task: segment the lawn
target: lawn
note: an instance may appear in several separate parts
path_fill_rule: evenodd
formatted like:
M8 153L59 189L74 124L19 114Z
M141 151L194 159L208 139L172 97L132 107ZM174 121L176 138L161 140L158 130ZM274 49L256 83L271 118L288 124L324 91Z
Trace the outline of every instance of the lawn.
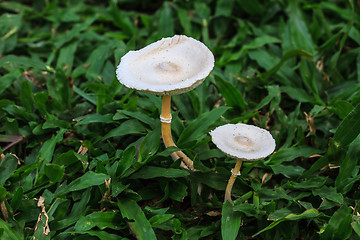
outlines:
M306 239L360 239L360 32L359 1L273 0L205 0L143 1L121 0L100 1L88 0L0 1L0 240L43 239L65 240L166 239L238 239L273 240ZM177 146L165 147L161 135L162 97L129 88L120 83L115 73L122 57L131 50L138 50L161 39L176 34L185 35L201 41L215 56L215 66L203 83L191 91L171 97L172 135ZM213 142L209 132L222 125L239 123L253 125L269 131L276 142L275 152L259 161L244 161L231 191L232 203L224 200L226 186L237 160L224 154ZM193 161L194 170L184 168L181 157L175 161L171 158L180 150Z

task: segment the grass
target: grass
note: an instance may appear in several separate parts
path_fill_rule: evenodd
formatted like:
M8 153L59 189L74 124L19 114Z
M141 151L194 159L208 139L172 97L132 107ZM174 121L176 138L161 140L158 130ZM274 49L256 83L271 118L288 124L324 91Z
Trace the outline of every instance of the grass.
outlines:
M360 57L359 6L357 1L314 1L306 0L276 1L212 0L171 2L114 0L106 2L86 1L0 1L0 207L0 238L5 240L30 239L99 239L103 240L130 239L360 239L359 203L360 169ZM131 90L121 85L115 77L115 69L125 53L174 34L184 34L203 41L215 55L215 68L204 83L191 92L173 97L173 134L179 148L192 158L197 172L190 172L181 168L179 161L173 162L170 155L176 148L165 149L160 138L160 97ZM245 162L232 191L234 205L222 202L227 181L236 160L227 157L213 145L208 132L220 125L240 122L254 125L270 130L277 143L276 152L266 159L255 162Z

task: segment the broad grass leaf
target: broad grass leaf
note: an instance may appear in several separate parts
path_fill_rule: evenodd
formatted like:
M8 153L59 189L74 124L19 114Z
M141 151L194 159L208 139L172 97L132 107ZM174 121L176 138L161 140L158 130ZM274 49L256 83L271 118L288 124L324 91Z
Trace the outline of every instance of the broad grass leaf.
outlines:
M68 186L68 190L69 192L74 191L76 191L88 188L93 186L97 186L105 183L105 179L108 179L109 177L108 175L101 173L97 173L90 171L88 171L82 176L71 182Z
M203 114L188 125L181 134L177 142L180 146L187 143L195 140L197 141L201 139L209 130L209 127L215 123L227 110L228 108L224 107L220 107L212 110Z
M49 229L47 225L48 224L48 220L45 216L45 215L41 213L39 216L39 221L36 222L36 227L34 231L33 240L50 240L51 238L51 229L46 235L46 230L50 230Z
M174 35L174 23L172 15L172 9L169 3L168 2L164 2L163 7L160 11L159 16L159 22L158 26L159 36L164 37L170 37Z
M23 14L10 14L5 12L7 11L2 11L2 15L0 17L0 55L4 55L9 52L16 48L18 39L18 33L22 30L21 26L23 25ZM1 8L10 9L13 7L10 2L7 5L5 2L1 4ZM19 6L23 6L21 5L19 4Z
M147 159L152 156L155 155L158 150L160 143L160 135L161 137L160 124L159 127L148 133L144 138L139 148L139 153L141 157L142 158L138 161L141 162L146 162Z
M248 52L249 58L257 62L258 65L264 68L268 71L272 69L274 67L274 63L278 63L280 60L280 58L263 49L257 49Z
M259 213L258 209L257 208L254 204L246 203L242 203L238 204L235 204L233 211L238 211L244 213L246 216L251 217L251 216L256 217Z
M142 240L155 240L157 239L155 234L150 224L141 208L138 205L134 200L126 199L118 199L118 200L117 204L123 217L133 221L128 222L129 225L133 233L136 235L137 239Z
M315 176L307 179L298 183L296 182L288 182L284 185L288 188L301 189L308 189L319 188L323 186L327 180L327 177Z
M6 68L12 72L19 68L25 70L29 70L27 69L32 68L45 71L48 70L48 69L45 63L38 59L33 59L26 57L22 56L8 55L0 59L0 66L2 66Z
M322 198L324 198L337 203L342 204L344 200L344 199L342 194L337 192L336 189L332 187L322 186L321 188L312 190L312 194L315 196L319 196Z
M27 111L28 112L32 112L34 108L34 99L32 86L29 81L23 81L21 82L20 95L20 99L21 103L25 108ZM1 79L0 81L1 83Z
M221 191L225 190L227 184L228 176L226 176L223 174L217 174L212 172L204 173L198 172L194 172L191 176L192 179L195 179L192 181L203 183L213 189Z
M347 178L341 182L339 183L341 184L335 185L335 186L338 192L344 195L350 191L353 187L354 184L360 180L360 175L357 175L351 178Z
M120 177L131 167L134 162L136 152L136 148L133 146L128 146L123 152L121 157L119 161L119 165L117 170L116 173L117 176Z
M45 119L46 118L50 115L47 108L49 97L48 93L44 91L40 92L38 92L34 94L34 99L35 107L39 112L41 117Z
M126 37L130 38L134 35L137 28L135 27L133 23L129 18L124 11L120 11L115 1L111 1L110 4L109 11L108 11L112 19L113 24L119 28L123 30L122 31L126 36Z
M221 0L216 2L216 8L215 17L221 16L226 17L231 16L231 11L232 13L234 2L236 1L232 0Z
M11 199L10 205L12 209L13 212L14 210L14 212L18 209L20 205L22 200L23 200L23 195L24 191L23 186L22 188L21 186L17 188ZM1 200L1 196L0 198Z
M338 240L348 239L351 235L352 233L352 229L351 225L352 219L351 208L345 205L342 205L333 215L330 219L324 231L321 235L320 239L323 240L329 239Z
M183 202L184 198L188 195L187 190L188 187L184 184L180 182L176 181L177 182L170 182L169 185L169 196L170 198L175 200L179 202Z
M90 64L90 65L86 72L85 76L89 79L96 81L98 81L101 76L106 59L108 59L113 53L115 44L113 44L115 43L110 41L106 43L101 45L94 50L93 50L85 64Z
M111 184L111 190L112 194L110 194L114 197L116 197L127 188L130 186L128 185L126 186L124 185L120 182L116 182Z
M338 84L334 86L329 90L329 94L331 98L330 106L333 106L335 102L339 101L340 100L347 101L351 102L353 100L354 96L358 95L360 91L360 84L356 81L347 81L345 82L341 82Z
M267 85L268 94L267 96L263 98L256 108L256 109L260 109L267 105L274 99L276 99L276 101L280 102L281 94L281 90L279 86L277 85L269 85L268 87ZM272 112L272 109L271 110Z
M0 202L2 202L9 193L10 192L7 192L5 188L1 185L0 186Z
M271 167L272 169L275 174L283 174L285 177L290 178L295 178L301 176L302 174L305 170L303 167L299 166L287 165L280 164L272 166Z
M107 104L113 103L114 99L114 97L117 93L122 87L119 83L114 81L110 84L112 85L106 85L102 83L96 82L92 82L88 84L87 85L87 89L88 88L96 94L96 112L98 113L102 113L106 111L103 111L104 106ZM131 99L129 102L136 100L136 98ZM98 78L98 75L96 74L95 78ZM125 109L125 105L123 105L124 107Z
M192 105L191 98L186 95L174 95L176 96L172 96L172 101L176 107L177 108L179 109L179 113L182 117L184 120L188 121L193 120L196 116L195 117L195 112L193 108L189 107L190 106Z
M18 161L18 160L14 155L10 154L6 154L4 158L0 162L0 185L4 185L7 179L13 174L17 167Z
M351 187L354 182L350 180L353 179L355 180L358 174L357 173L356 167L358 163L358 161L360 157L360 138L359 136L350 144L345 157L341 163L339 173L335 181L335 186L339 192L344 193L348 191ZM349 184L344 185L345 182Z
M234 211L234 206L228 201L226 201L223 205L222 209L221 226L221 231L222 239L225 240L235 240L240 228L241 222L241 213L236 211Z
M60 219L62 220L52 222L51 226L51 230L53 231L57 231L58 230L63 229L71 225L76 223L80 218L81 216L85 215L88 208L88 205L91 198L92 197L91 192L91 188L87 188L80 196L80 200L74 203L71 209L70 213L68 213L70 205L63 204L67 207L64 209L59 209L58 212L64 211L62 212L63 216L67 216L66 218ZM62 194L57 194L63 190L61 188L60 190L55 192L55 196L58 196ZM69 202L65 200L65 202L69 203L71 202Z
M119 240L126 239L116 234L112 234L105 231L82 231L74 232L72 231L68 233L75 234L86 235L86 234L91 236L96 237L101 240ZM89 237L87 236L84 236L81 238L78 239L89 239Z
M305 178L307 178L308 177L315 172L319 170L328 164L329 164L329 159L327 155L324 155L319 159L311 166L309 170L305 171L305 173L301 176Z
M314 44L307 25L303 18L301 10L297 1L291 1L288 9L289 21L288 23L290 28L291 36L291 41L294 47L298 49L302 49L312 54L314 54L315 50Z
M202 109L203 105L204 106L203 102L200 101L202 100L199 96L198 92L201 92L199 91L191 91L187 93L188 98L189 97L191 104L193 110L194 116L199 116L199 114L203 112Z
M151 166L144 166L138 171L133 174L128 178L133 179L150 179L159 177L172 178L177 178L184 177L189 175L189 172L185 171L185 170L169 168L163 168Z
M103 114L105 115L98 114L94 113L96 114L89 114L73 119L78 122L74 125L76 126L81 125L85 125L95 123L113 123L113 116L115 115L108 113L110 114Z
M92 24L99 16L100 15L94 14L90 16L92 17L87 18L83 21L74 25L71 29L72 30L67 31L63 34L55 36L54 41L54 49L61 49L62 46L76 38L80 36L82 32L88 29Z
M284 92L291 98L300 102L307 102L314 103L316 102L314 97L308 94L304 89L287 86L283 86L285 87L281 87L282 92Z
M259 189L257 192L260 198L264 200L272 200L283 199L292 200L293 198L286 193L284 189L281 189L283 188L273 190L271 189L261 188L263 189Z
M263 13L265 9L264 4L259 2L258 0L249 1L243 0L237 0L238 3L243 10L249 14L253 16L261 16Z
M176 215L173 214L159 214L161 215L156 215L150 218L149 221L152 227L156 227L167 221L171 219Z
M61 120L57 118L52 115L51 114L47 121L46 120L42 126L42 130L51 129L59 129L57 128L64 129L69 129L71 128L71 124L67 121Z
M52 183L58 182L61 180L64 175L65 171L65 168L66 167L55 164L51 164L47 163L49 164L45 164L44 170L45 174L49 179Z
M358 75L357 81L360 82L360 52L357 57L357 77Z
M324 151L323 150L317 149L311 147L305 146L298 146L300 147L284 148L283 148L278 151L271 156L269 160L265 161L265 165L272 166L273 166L286 162L292 161L297 158L302 157L308 157L315 154L320 154Z
M48 140L44 142L39 152L39 157L38 157L42 162L42 160L46 163L47 163L51 162L55 148L56 144L62 141L63 140L63 136L66 131L66 129L62 129L58 131L56 135L54 135Z
M344 119L353 109L354 111L354 106L350 103L348 101L342 100L338 100L331 105L333 106L329 106L328 109L333 112L339 116L339 118Z
M74 92L91 103L96 106L97 102L96 100L96 96L91 95L85 92L79 88L74 85Z
M340 124L337 129L334 136L334 140L339 146L344 147L348 146L359 134L360 132L360 105L359 103Z
M352 227L355 233L360 237L360 219L356 219L358 220L353 221L351 224Z
M167 157L171 155L171 153L176 152L174 151L179 151L180 149L176 147L172 146L169 146L171 147L168 147L163 151L156 154L156 156L158 156Z
M278 63L266 72L263 76L266 81L270 76L271 76L280 70L282 67L286 62L287 61L294 58L295 57L299 56L300 57L305 57L310 59L314 58L312 54L300 49L293 49L295 50L290 50L283 55Z
M271 36L265 35L260 37L255 38L252 42L243 46L240 51L237 52L230 55L229 59L226 59L226 62L235 61L240 59L244 54L244 53L249 52L250 57L258 60L262 63L268 67L265 69L269 69L273 66L274 62L279 62L277 61L273 61L269 62L268 60L273 57L277 60L278 58L265 53L269 53L266 51L260 48L268 44L277 43L281 42L280 41L279 39ZM267 59L257 59L257 57L254 57L253 53L257 55L259 58L261 55ZM258 51L254 49L261 49L261 50ZM253 51L248 51L250 50L254 50Z
M71 104L72 90L71 85L73 84L69 81L71 81L65 74L63 70L59 69L57 69L56 72L56 87L59 97L60 102L66 106L68 108L70 108Z
M19 71L13 71L0 77L0 94L2 93L8 88L21 76L21 72ZM0 61L0 65L1 67L1 63Z
M105 140L112 137L117 137L126 135L131 134L138 134L143 133L147 130L146 129L138 120L132 119L130 120L128 120L120 124L120 126L112 130L106 134L103 138L103 140Z
M300 74L304 84L307 88L307 89L311 91L312 95L315 97L316 101L317 104L324 105L324 104L319 96L319 93L318 82L320 79L320 75L319 75L315 65L314 62L306 59L301 59L300 62Z
M295 221L303 219L309 219L316 218L323 215L322 213L315 209L310 209L300 214L290 214L285 217L279 219L272 223L267 227L261 230L252 236L253 237L254 237L260 234L273 228L283 221Z
M2 240L20 240L25 239L21 236L10 227L8 223L7 223L1 219L0 220L0 229L2 229L2 234L0 235Z
M344 19L349 20L351 20L352 19L354 15L352 14L352 10L350 9L345 9L335 3L324 1L326 2L321 2L321 6L324 10L328 10L334 14L338 15L339 16Z
M226 81L220 77L216 75L215 74L215 79L217 86L219 89L222 95L225 99L227 105L231 107L238 108L241 110L244 110L246 104L243 97L236 87L229 82Z
M176 9L178 16L178 18L182 27L184 30L184 34L188 36L190 36L192 31L191 18L186 10L179 7L176 8Z
M80 163L81 160L79 161L78 157L74 151L70 150L66 152L64 152L56 157L53 162L53 163L58 165L63 166L66 168L74 164Z
M156 122L157 119L152 118L144 113L140 111L130 112L132 111L122 110L118 110L116 114L114 115L113 120L118 120L123 118L122 115L125 115L129 117L134 118L150 126L152 127L150 128L154 128L158 125ZM160 122L159 120L158 122Z
M66 74L69 74L72 69L73 64L75 56L75 53L79 42L77 41L75 41L65 46L60 49L59 56L57 60L56 68L61 69L67 68L64 70Z
M73 191L77 191L92 187L93 186L97 186L103 184L104 184L106 179L109 179L109 176L105 174L101 173L97 173L90 171L88 171L82 176L78 178L71 182L68 186L64 188L59 190L56 194L57 195L63 195Z
M120 230L119 223L120 221L121 223L121 218L118 213L114 212L95 212L81 217L77 222L74 227L75 231L80 232L87 231L95 227L99 228L101 230L108 228L116 230Z

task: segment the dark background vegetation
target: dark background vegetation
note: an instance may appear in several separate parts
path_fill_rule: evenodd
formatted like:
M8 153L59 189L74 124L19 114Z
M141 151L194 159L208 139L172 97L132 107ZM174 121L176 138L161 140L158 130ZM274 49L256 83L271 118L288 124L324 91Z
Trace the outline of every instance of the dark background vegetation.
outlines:
M262 0L142 1L97 1L73 0L57 1L35 0L31 1L0 1L0 181L0 236L2 240L37 239L178 239L360 239L359 207L360 105L359 1ZM175 148L165 149L160 138L160 97L131 90L121 85L115 77L115 69L125 53L174 34L184 34L204 42L216 56L215 68L204 83L191 92L173 97L173 135L179 147L194 160L197 172L190 172L180 168L169 156ZM277 141L276 152L265 160L245 163L233 189L234 205L223 204L224 190L235 161L224 156L212 143L208 132L217 126L239 122L255 125L269 130Z

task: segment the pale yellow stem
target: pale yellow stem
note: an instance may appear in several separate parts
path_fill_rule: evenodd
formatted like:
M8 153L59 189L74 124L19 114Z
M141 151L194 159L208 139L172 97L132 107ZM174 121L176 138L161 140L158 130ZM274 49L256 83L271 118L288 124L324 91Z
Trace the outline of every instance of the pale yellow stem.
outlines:
M168 122L162 122L161 124L161 128L163 141L166 147L173 146L177 147L173 140L171 132L171 122L167 123ZM164 119L171 119L171 107L170 109L171 103L171 96L169 95L164 95L162 99L162 103L161 118ZM181 157L186 166L191 170L194 170L193 165L193 161L186 155L181 151L177 151L171 154L171 155L174 161Z
M229 180L226 188L225 195L224 204L227 200L228 201L232 203L233 202L231 198L231 192L232 188L240 170L242 164L242 160L238 159L236 163L235 168L232 170L232 174Z

